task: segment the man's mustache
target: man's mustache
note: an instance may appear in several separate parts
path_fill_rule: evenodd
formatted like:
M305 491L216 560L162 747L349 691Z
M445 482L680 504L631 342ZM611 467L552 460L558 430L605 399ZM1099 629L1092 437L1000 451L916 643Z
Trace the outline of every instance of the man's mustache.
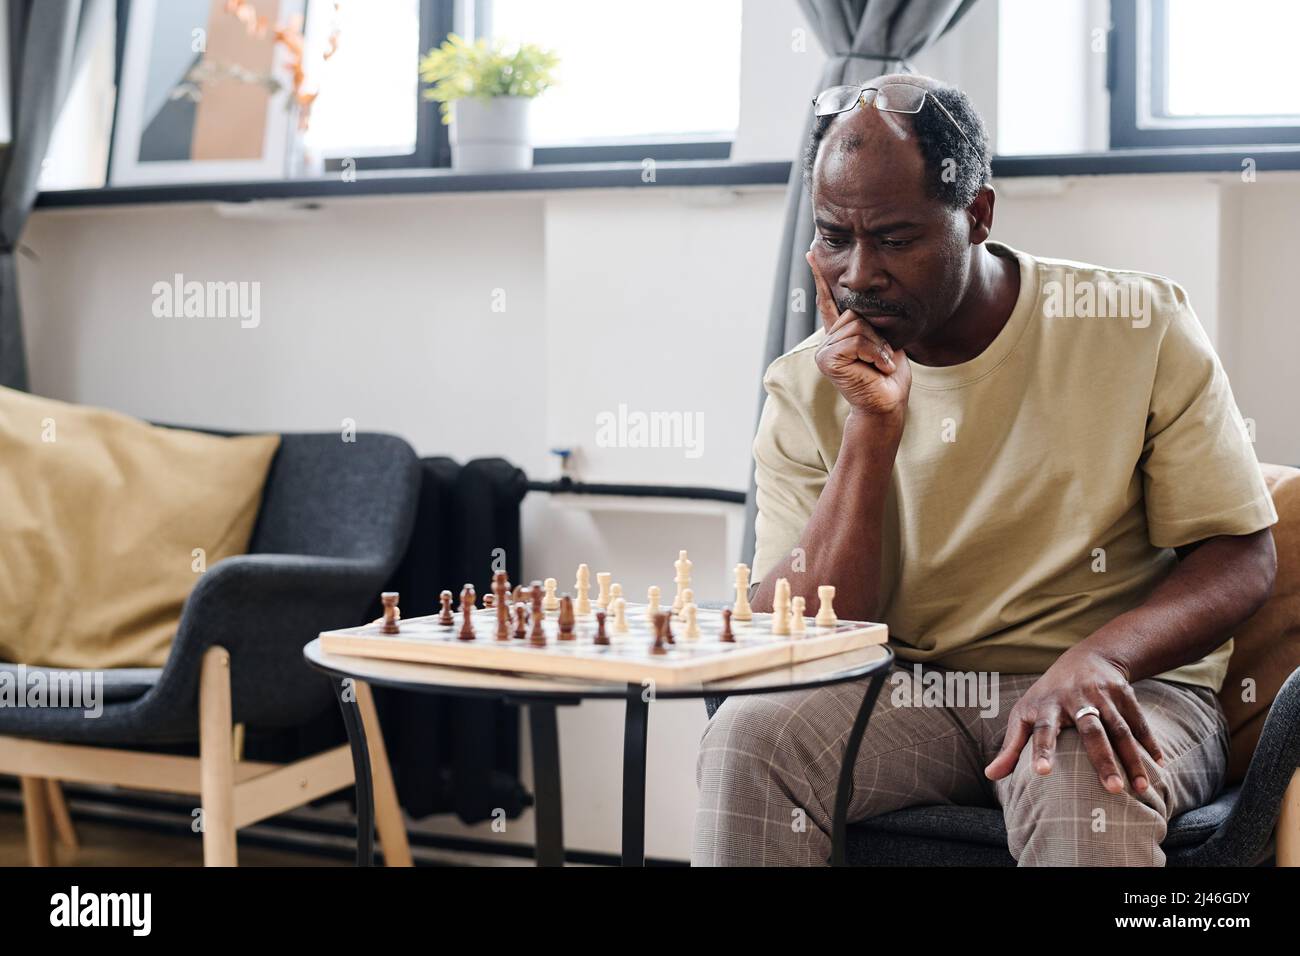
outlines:
M860 314L885 314L903 317L907 315L906 309L899 305L888 302L872 294L861 294L850 293L842 295L839 305L841 312L845 310L851 310Z

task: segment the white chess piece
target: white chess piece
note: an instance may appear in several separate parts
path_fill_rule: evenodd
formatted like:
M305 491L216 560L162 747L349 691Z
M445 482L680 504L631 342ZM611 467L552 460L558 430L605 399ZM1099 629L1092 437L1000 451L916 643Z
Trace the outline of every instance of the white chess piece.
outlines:
M559 601L556 593L558 584L556 578L545 578L544 585L545 592L542 605L544 611L550 611L557 610L559 606Z
M833 601L836 590L834 586L826 585L818 586L819 609L815 619L815 624L819 627L834 628L837 623L837 618L833 608Z
M624 596L622 587L620 583L615 582L610 585L610 596L611 606L614 599L621 598Z
M621 597L616 597L611 602L611 608L614 616L612 628L613 633L617 635L628 634L629 628L626 618L626 601Z
M753 619L753 612L748 597L748 592L750 584L750 570L748 566L742 563L735 566L735 576L736 598L732 614L733 620L742 621L749 621Z
M771 633L775 635L788 635L790 631L790 615L791 607L790 588L788 580L784 578L779 578L776 583L774 598L774 611L771 623Z
M685 621L685 607L689 604L695 604L693 589L686 588L681 592L682 606L678 614L679 619Z
M653 625L655 619L655 615L660 612L660 599L661 589L657 586L651 585L648 590L648 597L646 615L648 621Z
M805 599L801 596L794 596L791 601L791 622L790 633L793 635L802 635L806 634L805 608Z
M576 575L575 590L576 598L574 604L575 614L579 616L587 616L591 614L591 604L589 595L590 583L590 574L588 565L584 563L579 565Z
M698 640L701 636L697 617L697 605L693 602L683 604L683 617L685 622L684 639L692 641Z
M691 583L691 570L693 563L689 560L687 550L680 550L678 559L674 563L676 574L675 578L676 590L672 610L674 614L678 614L688 599L684 596Z
M612 577L611 572L598 572L596 576L598 584L599 592L595 603L601 610L607 610L612 599L610 592L610 585Z

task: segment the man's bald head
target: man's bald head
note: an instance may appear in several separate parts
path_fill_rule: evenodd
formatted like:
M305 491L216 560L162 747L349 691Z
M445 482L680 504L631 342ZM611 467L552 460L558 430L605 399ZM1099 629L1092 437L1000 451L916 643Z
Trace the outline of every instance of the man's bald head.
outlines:
M875 163L898 162L903 155L909 155L924 183L927 194L953 209L965 209L990 179L988 137L981 118L966 94L933 78L915 74L885 74L866 84L876 88L894 81L924 88L928 95L919 113L912 115L881 111L870 105L830 116L815 117L803 163L804 183L811 189L814 171L822 148L837 162ZM930 100L937 100L951 114L952 120Z

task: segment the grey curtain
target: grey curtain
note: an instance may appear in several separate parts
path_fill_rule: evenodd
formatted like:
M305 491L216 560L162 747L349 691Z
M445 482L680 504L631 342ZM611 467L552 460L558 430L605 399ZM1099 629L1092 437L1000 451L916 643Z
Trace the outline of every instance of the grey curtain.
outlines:
M882 73L910 71L907 60L939 39L975 4L976 0L797 0L827 56L817 88L809 91L809 106L803 117L787 191L786 206L764 355L764 367L814 332L816 324L815 296L812 275L804 257L813 238L811 200L802 181L802 152L812 128L811 99L817 92L830 86L863 82ZM751 473L741 560L753 562L755 509L753 477ZM760 385L760 407L764 396Z
M56 121L69 92L77 65L83 62L95 30L110 23L107 14L111 0L8 0L9 61L11 92L12 141L0 156L0 385L27 390L28 379L17 292L14 250L36 197L38 179Z

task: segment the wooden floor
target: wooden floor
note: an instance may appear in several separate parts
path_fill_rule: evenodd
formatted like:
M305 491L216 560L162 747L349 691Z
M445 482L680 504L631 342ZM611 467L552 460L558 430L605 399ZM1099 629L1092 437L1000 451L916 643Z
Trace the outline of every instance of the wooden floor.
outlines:
M76 828L81 847L74 855L60 845L55 848L57 864L63 866L110 867L145 866L202 866L202 848L200 835L186 836L156 832L142 828L77 821ZM238 860L240 866L349 866L351 861L316 855L258 847L240 840ZM20 812L0 808L0 867L26 866L28 862L24 824Z

